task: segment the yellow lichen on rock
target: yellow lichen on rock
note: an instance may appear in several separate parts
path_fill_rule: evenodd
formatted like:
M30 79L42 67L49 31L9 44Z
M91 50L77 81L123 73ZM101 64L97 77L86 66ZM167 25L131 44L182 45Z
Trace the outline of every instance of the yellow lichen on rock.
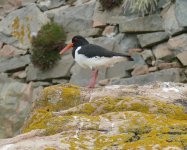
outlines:
M13 37L17 38L18 39L20 43L24 44L25 41L24 40L25 38L29 38L28 39L31 43L31 36L30 25L29 21L30 21L29 17L25 17L26 24L22 23L21 22L18 16L13 20L12 27L12 33L11 33Z
M51 111L56 111L68 109L68 108L73 107L82 103L81 99L80 98L80 89L78 87L70 85L66 86L52 86L44 88L43 93L42 91L40 99L36 102L35 106L38 107L49 107L47 108Z
M78 87L70 85L58 85L45 88L42 93L39 100L35 104L32 115L27 122L23 131L26 132L36 129L45 129L44 135L53 135L61 132L61 143L64 144L69 145L69 149L89 149L93 150L112 149L130 149L134 150L139 149L180 149L187 147L187 115L184 110L184 107L175 105L171 103L166 103L162 101L145 97L145 98L137 96L113 98L105 97L93 100L91 102L85 101L81 94L81 89Z
M52 113L47 111L47 110L42 109L38 109L34 111L29 121L25 124L25 129L24 127L23 132L26 132L37 129L45 129L46 127L46 120L50 119L52 117Z
M56 148L50 147L46 148L43 150L56 150Z
M27 132L32 130L35 129L45 129L46 127L46 121L48 120L53 121L55 120L50 120L52 117L52 112L55 111L63 110L80 104L82 102L80 99L80 90L78 87L70 85L66 86L53 86L45 88L42 93L40 98L34 105L33 112L28 121L25 125L23 131L23 132ZM55 128L54 129L52 125L52 129L55 131L52 131L49 129L52 133L49 134L51 134L58 130L57 127Z
M156 114L160 114L165 115L171 118L180 120L187 119L187 115L184 111L184 107L180 106L177 106L173 104L169 104L159 101L160 100L150 99L146 98L146 100L140 99L137 98L139 97L125 98L121 98L113 99L115 98L104 97L104 98L92 101L88 103L85 103L76 107L76 112L74 108L72 112L70 111L72 110L67 111L66 115L74 113L75 114L82 114L82 113L90 115L94 113L95 114L103 114L111 112L128 111L136 111L145 113Z

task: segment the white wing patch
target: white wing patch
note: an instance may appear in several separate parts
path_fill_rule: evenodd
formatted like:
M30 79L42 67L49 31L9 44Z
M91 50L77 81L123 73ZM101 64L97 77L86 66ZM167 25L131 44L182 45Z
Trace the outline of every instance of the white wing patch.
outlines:
M102 57L96 56L98 57L89 58L82 54L78 54L78 52L81 48L81 46L79 47L75 50L75 60L80 66L84 68L88 68L92 69L95 68L99 68L103 66L108 67L113 66L115 63L120 62L126 60L127 60L127 58L119 56L109 57Z

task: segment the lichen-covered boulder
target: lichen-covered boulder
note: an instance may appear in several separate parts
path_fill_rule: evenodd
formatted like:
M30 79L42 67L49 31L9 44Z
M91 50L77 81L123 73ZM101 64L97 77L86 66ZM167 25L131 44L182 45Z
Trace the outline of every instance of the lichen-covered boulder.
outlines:
M46 15L42 13L38 7L37 8L36 4L30 4L25 7L18 9L8 14L0 23L0 41L4 41L3 42L14 46L26 50L31 47L31 39L32 35L36 35L37 33L40 29L42 25L46 24L49 20Z
M24 150L29 149L43 150L52 149L60 150L77 149L102 150L117 149L121 150L126 149L130 149L134 150L139 149L176 149L182 150L187 148L187 116L186 112L187 86L183 84L167 83L159 83L154 85L138 86L134 85L130 86L108 86L104 88L98 88L93 90L89 90L68 84L64 85L58 85L45 88L42 93L39 99L35 102L32 113L26 122L23 128L23 134L8 140L0 140L0 148L8 148L13 149L20 148Z

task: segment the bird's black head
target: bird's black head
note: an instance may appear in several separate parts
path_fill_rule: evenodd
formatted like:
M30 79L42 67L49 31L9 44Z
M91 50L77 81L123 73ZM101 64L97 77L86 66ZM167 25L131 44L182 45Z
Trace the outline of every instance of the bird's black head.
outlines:
M77 35L72 38L73 47L77 47L89 44L89 42L83 37L79 35Z
M89 43L86 39L79 35L75 36L72 38L72 43L67 44L67 46L60 51L61 56L62 55L71 48L73 47L73 52L72 50L73 56L74 58L75 51L77 47L89 44Z

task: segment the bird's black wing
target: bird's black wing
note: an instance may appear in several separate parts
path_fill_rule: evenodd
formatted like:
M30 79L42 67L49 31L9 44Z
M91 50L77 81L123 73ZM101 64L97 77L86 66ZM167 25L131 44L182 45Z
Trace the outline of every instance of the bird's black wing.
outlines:
M82 48L77 52L80 54L82 54L89 58L95 57L99 56L97 57L110 57L108 58L115 56L130 57L130 56L123 54L115 52L110 51L100 46L92 44L88 44L80 47Z

